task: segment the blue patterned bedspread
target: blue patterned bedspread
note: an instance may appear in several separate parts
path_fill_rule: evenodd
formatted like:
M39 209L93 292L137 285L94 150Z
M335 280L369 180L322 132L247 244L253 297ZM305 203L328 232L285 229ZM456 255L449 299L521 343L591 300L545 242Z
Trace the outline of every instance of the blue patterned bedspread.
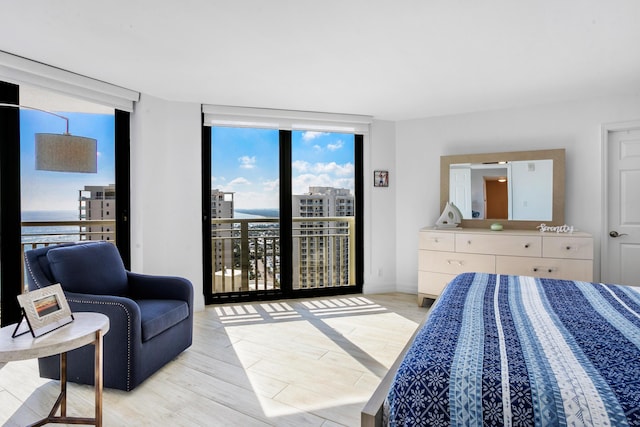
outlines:
M475 273L467 273L459 276L445 288L400 366L387 399L389 425L396 426L640 426L640 288L574 281Z

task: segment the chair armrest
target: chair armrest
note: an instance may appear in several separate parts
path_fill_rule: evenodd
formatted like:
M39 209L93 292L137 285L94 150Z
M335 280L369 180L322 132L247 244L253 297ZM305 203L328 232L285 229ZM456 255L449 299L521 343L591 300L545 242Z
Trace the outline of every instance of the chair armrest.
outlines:
M133 299L168 299L181 300L187 302L190 308L193 304L193 287L190 281L182 277L166 276L157 276L134 273L127 271L130 295Z
M119 330L125 334L123 339L128 340L134 339L141 340L141 313L138 304L130 298L108 295L100 295L69 292L65 291L65 295L72 313L77 312L96 312L104 314L109 317L110 323L110 332L113 337Z
M132 298L109 295L101 295L78 293L65 291L64 292L72 312L95 312L102 313L106 315L113 314L115 309L117 313L126 314L135 319L140 317L140 310L138 305Z

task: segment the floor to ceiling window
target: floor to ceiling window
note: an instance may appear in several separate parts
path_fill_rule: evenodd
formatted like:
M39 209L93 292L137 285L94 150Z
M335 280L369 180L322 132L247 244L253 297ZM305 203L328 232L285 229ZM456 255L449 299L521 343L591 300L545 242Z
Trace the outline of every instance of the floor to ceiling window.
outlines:
M203 128L203 210L203 244L205 248L205 296L208 303L236 300L278 298L308 295L360 292L362 288L362 233L358 231L362 213L362 136L352 132L336 132L331 130L303 129L289 130L273 124L249 126L216 125L215 121L207 123L206 116Z
M16 320L15 295L25 290L25 273L22 261L24 251L59 243L89 240L104 240L119 244L125 265L129 265L129 229L128 220L129 198L129 113L109 107L27 85L5 85L4 88L17 94L9 103L16 107L4 106L18 112L7 125L18 130L18 138L9 139L2 131L2 143L14 146L12 154L2 149L2 156L12 155L18 164L9 165L2 159L2 193L16 194L11 203L2 203L2 242L1 321L3 325ZM60 152L48 151L42 143L42 135L61 135L67 133L96 141L96 151L91 151L90 157L94 159L95 171L88 172L81 165L59 166L69 160L69 155L60 156ZM65 157L59 165L57 157ZM5 215L14 219L5 222ZM116 186L123 189L116 192Z
M243 292L276 291L280 289L279 206L279 132L272 129L211 127L211 264L212 274L210 292L214 295Z
M292 289L316 289L355 285L355 150L355 136L351 134L343 134L331 132L303 131L292 131L291 165L292 181L292 231L293 245L292 252L293 262Z
M25 250L64 241L99 240L115 241L116 196L115 179L115 114L114 109L22 85L19 90L22 104L63 115L69 120L70 133L97 140L97 165L95 173L63 171L39 170L36 166L34 135L40 133L60 133L66 125L62 119L47 112L23 108L20 112L20 148L22 243Z

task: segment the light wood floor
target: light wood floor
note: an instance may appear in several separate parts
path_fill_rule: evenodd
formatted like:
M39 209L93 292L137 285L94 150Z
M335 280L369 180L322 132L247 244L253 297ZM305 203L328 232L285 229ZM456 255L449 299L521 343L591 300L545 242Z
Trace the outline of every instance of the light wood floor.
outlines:
M416 295L394 294L361 295L240 304L213 305L195 314L194 341L191 347L132 392L105 389L103 403L104 426L356 426L360 424L360 410L427 312L427 308L418 307ZM5 426L23 426L44 417L50 409L59 388L59 382L39 378L35 360L8 363L0 368L0 421ZM92 416L94 395L92 386L69 384L69 415Z

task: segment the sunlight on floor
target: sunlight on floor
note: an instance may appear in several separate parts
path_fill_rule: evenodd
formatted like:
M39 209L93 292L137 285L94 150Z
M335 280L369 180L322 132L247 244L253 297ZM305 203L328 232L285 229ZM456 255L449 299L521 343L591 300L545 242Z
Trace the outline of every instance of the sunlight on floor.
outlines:
M284 416L298 411L313 413L323 416L324 412L338 413L342 410L352 418L355 406L360 407L366 402L417 326L416 322L395 313L365 297L360 296L301 301L292 304L285 302L269 302L216 307L216 311L229 336L237 339L232 345L238 359L243 366L266 416L272 418ZM261 354L264 340L269 340L270 354L256 361L256 355Z

